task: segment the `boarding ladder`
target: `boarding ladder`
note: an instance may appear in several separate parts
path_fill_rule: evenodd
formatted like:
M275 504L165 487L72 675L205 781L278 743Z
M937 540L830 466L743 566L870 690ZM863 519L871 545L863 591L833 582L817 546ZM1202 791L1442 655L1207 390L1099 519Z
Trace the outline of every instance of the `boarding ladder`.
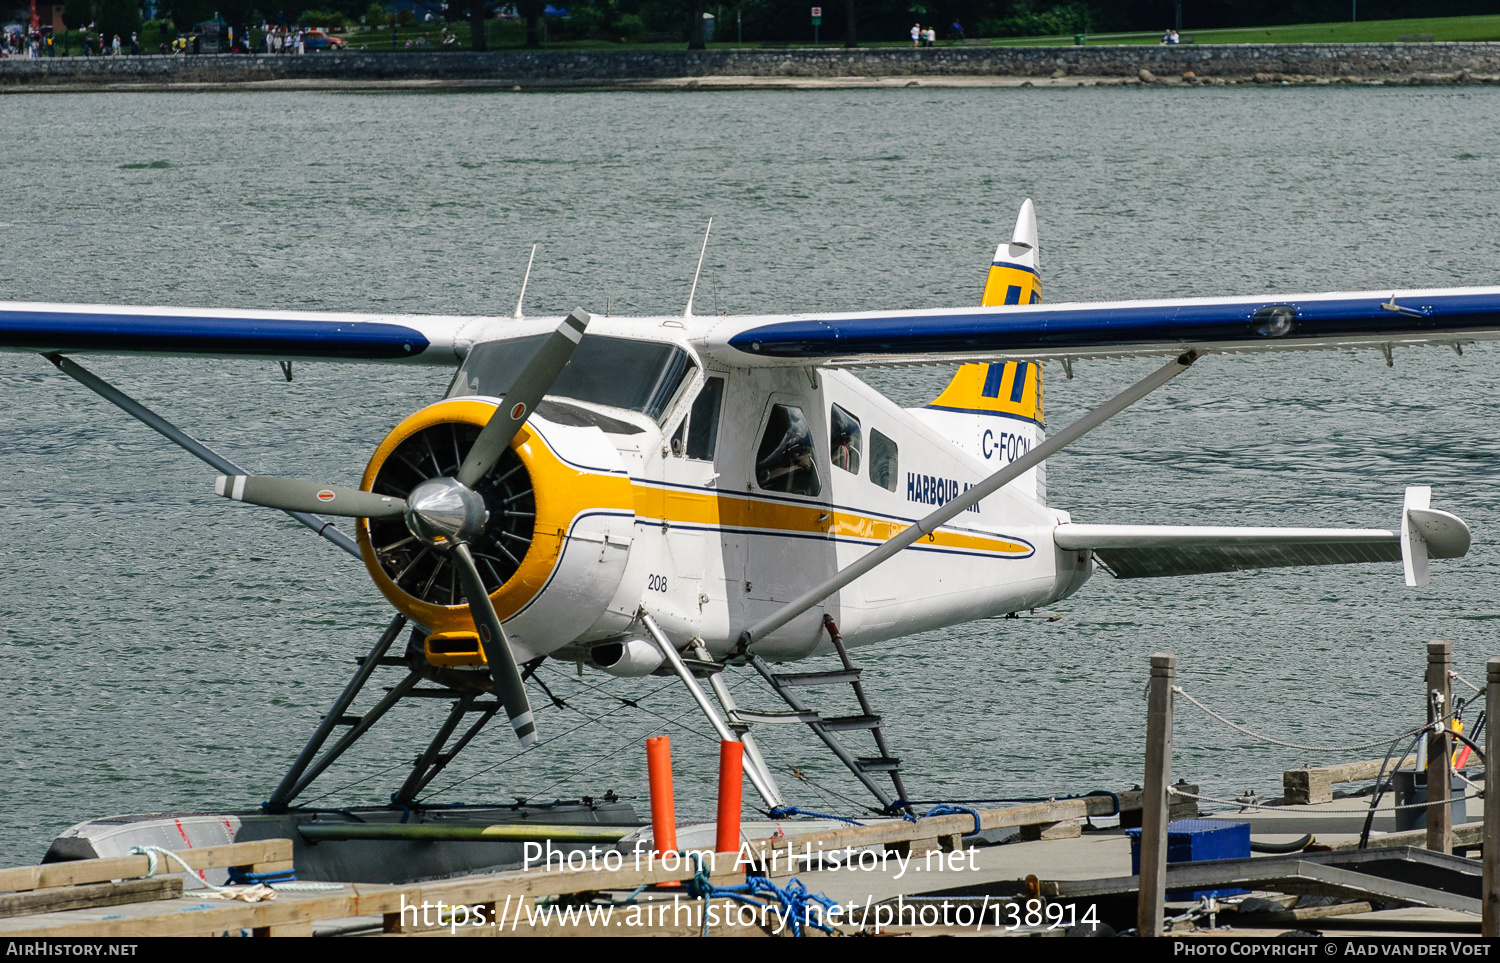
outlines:
M833 618L825 614L822 622L844 668L830 671L778 672L756 654L748 654L747 660L792 711L788 712L760 712L737 708L727 712L730 727L743 734L753 724L806 724L876 798L887 813L902 808L907 797L900 769L902 761L891 754L881 727L882 717L874 712L861 684L862 669L853 664ZM842 684L850 685L861 711L855 715L826 717L803 702L796 692L799 688ZM855 756L844 744L839 733L867 730L872 736L878 753L874 756ZM893 800L874 779L881 772L889 775L896 794Z

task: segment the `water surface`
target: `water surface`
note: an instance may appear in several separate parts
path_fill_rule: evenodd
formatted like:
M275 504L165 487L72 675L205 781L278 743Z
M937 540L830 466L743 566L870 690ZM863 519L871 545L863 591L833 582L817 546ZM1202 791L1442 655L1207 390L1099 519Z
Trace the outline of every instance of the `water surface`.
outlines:
M1039 207L1042 271L1049 300L1493 284L1497 274L1500 91L1487 88L1154 90L1093 88L715 93L9 95L0 99L6 202L0 210L1 299L256 308L497 313L512 309L530 244L541 243L527 301L533 315L584 306L621 313L681 310L707 217L715 224L697 307L735 312L954 305L977 301L989 257L1027 195ZM1467 560L1437 563L1430 588L1406 590L1394 565L1117 582L1103 574L1044 618L976 623L862 651L870 692L922 798L1030 795L1125 787L1140 781L1147 655L1175 650L1184 687L1231 716L1292 742L1347 745L1420 722L1423 642L1448 637L1469 680L1497 653L1497 351L1402 350L1388 369L1377 352L1210 359L1049 464L1051 501L1084 522L1394 526L1405 484L1432 484L1436 503L1470 519L1476 544ZM390 614L359 565L294 525L213 497L210 471L31 356L0 356L0 571L1 864L36 860L53 834L79 819L120 812L250 806L264 799ZM300 363L289 385L272 362L99 359L89 366L252 470L353 484L386 430L443 391L448 371ZM710 813L714 747L684 696L667 680L616 681L554 665L545 676L569 707L540 711L543 735L567 737L518 759L503 726L487 732L435 786L437 802L644 794L643 737L672 732L682 811ZM1175 770L1217 795L1279 791L1279 771L1324 758L1254 742L1181 707ZM322 805L380 802L437 721L440 706L402 706L313 791ZM794 802L851 813L858 791L805 732L768 741ZM1054 429L1143 373L1150 362L1081 362L1071 382L1048 366L1046 402ZM942 368L869 373L869 380L906 405L929 401L948 377Z

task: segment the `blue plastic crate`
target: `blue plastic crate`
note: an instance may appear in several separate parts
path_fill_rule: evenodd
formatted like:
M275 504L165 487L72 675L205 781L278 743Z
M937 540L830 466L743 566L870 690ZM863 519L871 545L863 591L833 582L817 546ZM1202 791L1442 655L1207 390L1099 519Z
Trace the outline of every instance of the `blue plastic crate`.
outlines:
M1172 820L1168 825L1167 863L1178 863L1247 858L1251 856L1249 823L1194 819ZM1209 896L1219 897L1245 894L1248 889L1227 888L1187 891L1168 891L1167 898L1175 901L1194 900ZM1127 835L1131 838L1132 875L1139 875L1141 858L1140 829L1127 829Z

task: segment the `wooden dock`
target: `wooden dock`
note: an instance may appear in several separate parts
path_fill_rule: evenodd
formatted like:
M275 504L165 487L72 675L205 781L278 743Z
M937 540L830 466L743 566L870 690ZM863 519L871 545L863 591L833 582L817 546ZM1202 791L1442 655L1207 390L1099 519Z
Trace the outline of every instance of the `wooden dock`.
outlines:
M1363 760L1285 772L1282 800L1248 799L1174 830L1172 820L1198 816L1198 786L1170 780L1175 658L1153 655L1144 788L977 810L945 808L923 818L879 818L856 824L773 822L742 836L740 853L652 856L650 842L639 833L603 827L554 827L559 839L574 838L573 863L401 884L292 881L294 843L280 838L182 850L188 873L159 856L133 855L0 870L0 936L39 939L125 940L164 936L458 935L477 936L879 934L1011 936L1107 935L1116 932L1210 938L1316 932L1349 936L1494 936L1500 921L1500 798L1482 797L1483 819L1473 820L1484 778L1472 772L1458 809L1448 797L1454 731L1440 714L1405 735L1428 739L1427 784L1441 788L1423 806L1426 828L1397 833L1393 800L1334 793L1334 785L1386 776L1402 762ZM1253 856L1170 863L1165 855L1171 833L1224 832L1214 821L1238 823L1233 832L1250 833ZM1429 643L1428 704L1434 708L1451 704L1449 643ZM1486 706L1500 719L1500 658L1488 664ZM477 846L491 833L514 840L522 825L462 828ZM229 868L240 884L223 891L200 878L205 870ZM359 824L369 830L362 845L383 846L393 828ZM1479 757L1500 753L1500 735L1491 727ZM586 852L575 847L588 833L614 834ZM1126 826L1139 826L1139 876ZM322 828L331 840L359 835L343 825ZM701 827L679 827L683 839L702 837ZM549 828L530 824L539 841Z
M757 915L722 895L705 902L688 892L695 868L626 855L620 868L510 871L403 885L350 883L309 890L282 888L269 900L251 903L215 897L195 881L166 873L165 861L149 879L147 856L86 860L0 870L0 934L8 937L116 939L163 936L451 935L455 936L700 935L707 905L714 907L710 936L783 935L790 928L774 912ZM1114 798L1099 795L978 811L982 830L1024 829L1006 845L970 847L965 843L976 822L968 812L916 820L893 819L797 834L746 841L765 877L783 888L793 878L851 910L828 927L836 934L903 933L915 935L1064 936L1069 927L1027 924L1027 904L1067 907L1077 916L1085 900L1064 896L1071 883L1130 875L1130 842L1118 825L1095 829L1086 823L1114 823ZM1294 897L1267 892L1237 926L1235 909L1226 903L1217 920L1242 936L1337 925L1340 932L1478 934L1475 915L1428 908L1375 911L1368 900L1299 908ZM290 869L291 840L264 840L180 852L193 869L237 867L254 874ZM807 855L869 853L870 870L808 863ZM746 882L730 855L721 853L709 879L718 887ZM1456 844L1477 844L1480 823L1457 826ZM1413 833L1374 837L1374 846L1419 843ZM1325 841L1333 848L1354 846L1354 840L1342 837ZM947 923L934 915L943 902L950 904Z

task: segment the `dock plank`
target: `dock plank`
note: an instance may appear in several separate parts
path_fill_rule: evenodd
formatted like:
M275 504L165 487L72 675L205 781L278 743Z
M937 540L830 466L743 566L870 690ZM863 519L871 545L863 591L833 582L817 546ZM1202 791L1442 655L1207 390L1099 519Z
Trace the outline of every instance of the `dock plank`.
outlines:
M0 919L20 916L179 898L183 891L183 880L175 877L153 878L57 887L0 895Z
M14 892L145 877L150 867L150 859L142 854L122 857L68 861L0 870L0 892ZM266 864L279 864L264 869L290 868L293 850L291 841L286 839L268 839L257 841L183 850L177 854L195 870L241 866L262 866ZM173 861L158 857L157 873L162 875L180 873L182 868Z

